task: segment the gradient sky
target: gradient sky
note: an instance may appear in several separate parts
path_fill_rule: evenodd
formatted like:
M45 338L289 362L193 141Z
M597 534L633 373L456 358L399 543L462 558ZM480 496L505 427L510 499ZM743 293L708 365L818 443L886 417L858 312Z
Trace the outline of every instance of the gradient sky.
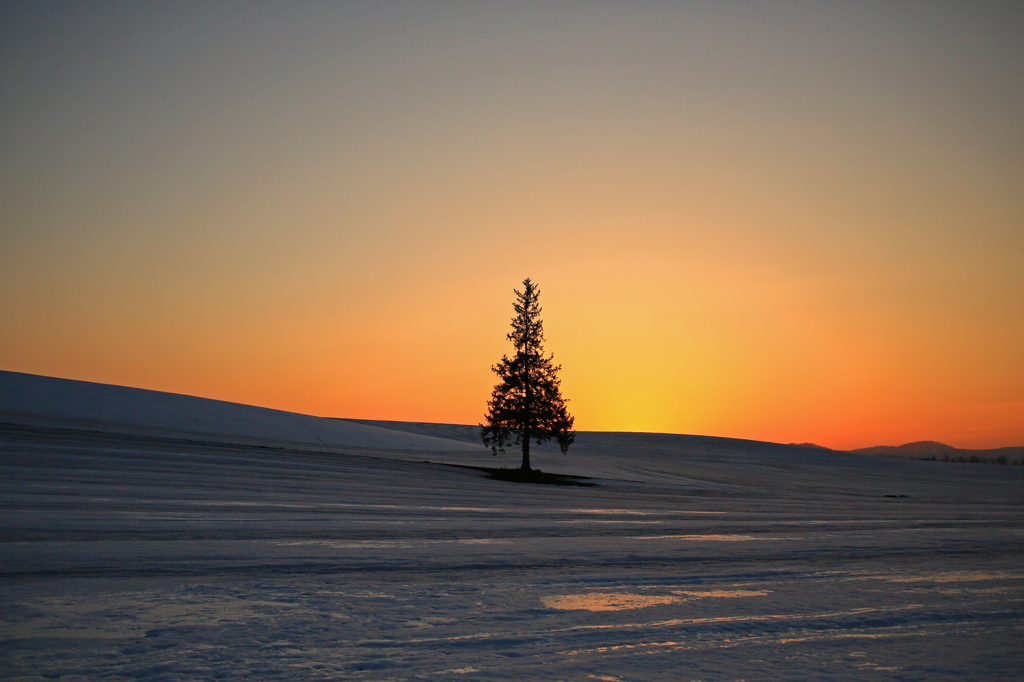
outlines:
M549 349L563 366L563 389L580 429L682 432L849 448L929 439L974 448L1024 445L1024 6L1016 2L747 3L258 3L4 3L0 19L0 369L165 390L327 416L478 423L495 379L488 368L504 353L515 288L527 275L539 282Z

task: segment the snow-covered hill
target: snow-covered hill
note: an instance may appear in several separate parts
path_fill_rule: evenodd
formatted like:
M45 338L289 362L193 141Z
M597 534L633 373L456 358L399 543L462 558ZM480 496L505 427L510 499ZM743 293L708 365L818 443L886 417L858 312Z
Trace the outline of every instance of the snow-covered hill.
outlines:
M50 426L115 433L167 436L224 442L272 445L303 445L323 447L364 448L421 451L482 451L482 446L428 435L418 435L341 420L318 417L204 398L126 387L0 371L0 422Z
M471 441L473 426L343 422L194 398L4 373L0 383L0 679L219 680L654 680L1018 680L1024 665L1024 468L899 460L741 440L660 434L581 433L569 456L539 451L538 466L595 476L596 488L541 486L489 480L480 471L437 463L497 463ZM517 464L512 452L498 464Z

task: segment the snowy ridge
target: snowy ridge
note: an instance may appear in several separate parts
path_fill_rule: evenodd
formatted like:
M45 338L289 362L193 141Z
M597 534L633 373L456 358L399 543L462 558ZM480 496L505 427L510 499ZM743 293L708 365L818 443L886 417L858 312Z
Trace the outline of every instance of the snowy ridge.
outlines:
M0 423L59 427L127 434L168 436L227 442L272 445L299 445L420 451L481 451L482 447L455 440L383 429L368 425L198 397L104 384L0 371Z
M496 458L480 445L478 426L467 425L325 418L184 395L11 372L0 372L0 423L228 443L352 452L418 461L425 460L470 466L519 466L519 455L514 447ZM861 454L731 438L675 434L612 432L580 432L566 457L551 443L532 449L533 466L545 471L586 476L598 479L676 485L715 490L798 490L808 493L872 490L878 494L940 494L956 499L963 479L958 467L922 469L911 464ZM987 468L974 474L979 479L1002 480L1008 472Z

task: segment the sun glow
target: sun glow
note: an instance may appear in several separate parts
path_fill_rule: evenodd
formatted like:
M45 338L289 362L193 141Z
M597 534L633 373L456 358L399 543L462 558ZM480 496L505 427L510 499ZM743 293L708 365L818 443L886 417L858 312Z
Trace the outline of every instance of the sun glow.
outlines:
M469 9L458 19L424 5L407 27L382 10L309 9L289 32L278 30L283 16L255 8L237 22L225 5L203 8L204 22L175 12L124 17L99 9L83 23L43 20L15 11L2 29L5 71L0 209L0 368L179 392L329 416L478 424L495 380L490 368L505 352L513 289L527 275L540 283L546 331L578 429L680 432L851 447L929 440L976 448L1024 444L1024 155L1019 82L1024 82L1024 41L981 9L950 22L922 21L915 8L893 9L884 34L863 29L881 20L876 10L851 6L816 9L798 28L769 11L743 15L670 6L642 10L566 8L533 15L510 6ZM222 27L198 35L195 25Z

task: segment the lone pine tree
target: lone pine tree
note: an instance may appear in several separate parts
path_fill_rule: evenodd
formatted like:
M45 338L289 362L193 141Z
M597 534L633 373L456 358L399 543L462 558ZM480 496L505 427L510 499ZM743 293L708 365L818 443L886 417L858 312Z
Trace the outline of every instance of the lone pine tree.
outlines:
M530 440L534 441L539 445L554 438L564 455L576 437L573 429L574 419L568 412L560 391L560 380L557 375L562 366L553 364L553 355L545 357L543 348L544 336L538 301L540 290L528 277L523 281L524 291L516 290L515 316L512 320L512 330L506 338L513 343L515 353L512 358L505 356L491 369L501 380L494 388L486 414L486 424L481 425L481 435L484 445L491 448L494 455L513 444L522 446L522 470L530 471Z

